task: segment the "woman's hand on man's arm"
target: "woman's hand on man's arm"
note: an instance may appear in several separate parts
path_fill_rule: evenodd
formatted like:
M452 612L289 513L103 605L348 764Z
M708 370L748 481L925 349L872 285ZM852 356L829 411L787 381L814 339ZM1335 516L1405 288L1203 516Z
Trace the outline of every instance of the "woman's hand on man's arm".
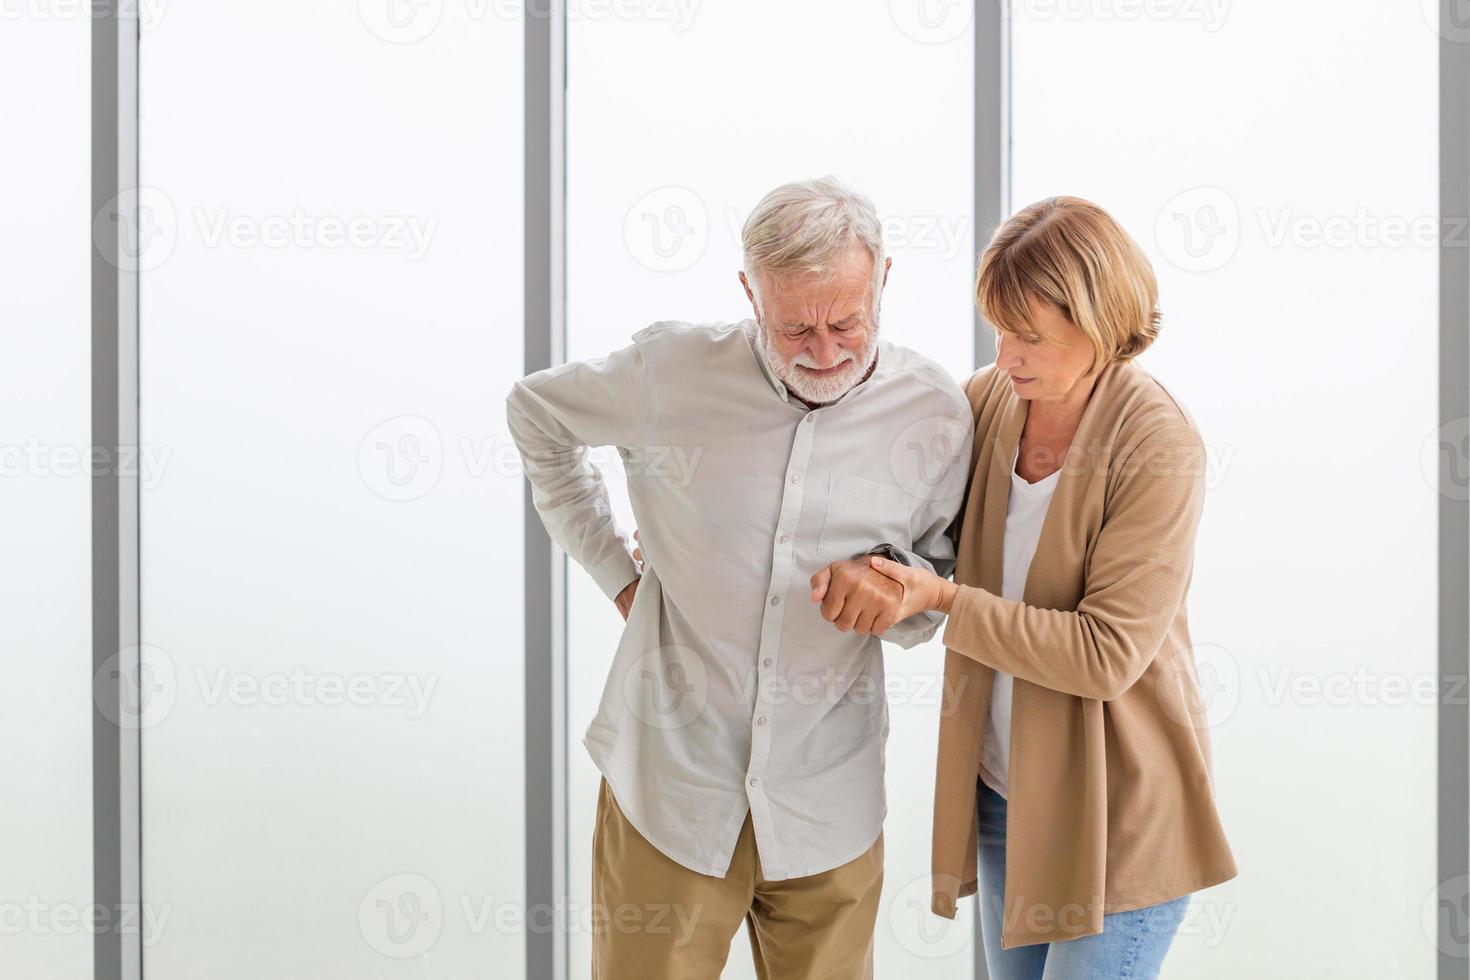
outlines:
M813 601L821 604L821 615L844 632L851 630L880 637L896 623L921 613L935 611L947 614L957 588L954 583L924 568L906 566L883 557L875 555L851 560L835 562L815 574L811 580Z
M820 604L822 616L843 632L851 630L880 637L901 618L902 589L896 582L872 570L865 557L835 562L822 569L811 578L812 600Z
M952 581L926 569L906 566L875 554L868 559L870 567L898 584L903 590L898 615L899 620L930 610L948 614L958 587Z

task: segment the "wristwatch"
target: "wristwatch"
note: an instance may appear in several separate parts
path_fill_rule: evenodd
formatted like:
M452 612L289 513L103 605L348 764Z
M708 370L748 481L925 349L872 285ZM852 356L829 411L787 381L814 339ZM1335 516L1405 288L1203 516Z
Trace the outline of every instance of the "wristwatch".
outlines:
M856 557L881 556L902 565L912 567L912 563L904 552L893 545L888 543L882 543L870 549L862 555Z

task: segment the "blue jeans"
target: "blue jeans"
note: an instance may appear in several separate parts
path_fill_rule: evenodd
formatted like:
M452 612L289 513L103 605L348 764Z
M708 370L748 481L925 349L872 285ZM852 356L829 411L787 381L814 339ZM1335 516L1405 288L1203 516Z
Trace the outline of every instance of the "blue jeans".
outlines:
M982 782L978 784L979 827L978 856L980 919L987 965L991 980L1146 980L1156 977L1188 906L1189 895L1149 907L1104 915L1104 932L1072 940L1002 949L1001 940L1006 855L1005 850L1007 801Z

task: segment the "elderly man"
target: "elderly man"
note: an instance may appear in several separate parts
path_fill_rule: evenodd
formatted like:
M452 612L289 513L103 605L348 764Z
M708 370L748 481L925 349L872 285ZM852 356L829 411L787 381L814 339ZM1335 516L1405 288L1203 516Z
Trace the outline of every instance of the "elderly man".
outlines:
M879 338L880 300L890 267L873 204L830 178L781 186L763 198L743 227L743 285L755 318L734 324L657 323L633 335L633 344L601 359L544 370L517 383L507 401L509 423L534 489L534 501L554 540L588 571L627 620L601 702L584 741L603 776L593 846L594 978L718 978L739 925L746 920L760 977L871 977L871 943L883 873L884 751L888 720L879 634L908 648L932 636L939 618L933 612L892 623L892 583L875 574L861 556L876 553L948 574L955 554L947 532L960 505L969 463L971 415L965 396L940 365ZM611 514L606 489L587 459L587 446L618 446L638 527L643 569Z

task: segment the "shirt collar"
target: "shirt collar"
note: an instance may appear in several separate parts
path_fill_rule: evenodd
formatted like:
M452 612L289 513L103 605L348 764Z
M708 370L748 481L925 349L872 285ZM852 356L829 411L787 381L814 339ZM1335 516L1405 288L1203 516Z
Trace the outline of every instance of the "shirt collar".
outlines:
M747 319L740 323L751 345L752 353L763 375L782 400L790 402L794 400L789 394L785 386L771 369L761 349L760 339L757 332L760 328L754 319ZM795 402L799 407L801 402Z

